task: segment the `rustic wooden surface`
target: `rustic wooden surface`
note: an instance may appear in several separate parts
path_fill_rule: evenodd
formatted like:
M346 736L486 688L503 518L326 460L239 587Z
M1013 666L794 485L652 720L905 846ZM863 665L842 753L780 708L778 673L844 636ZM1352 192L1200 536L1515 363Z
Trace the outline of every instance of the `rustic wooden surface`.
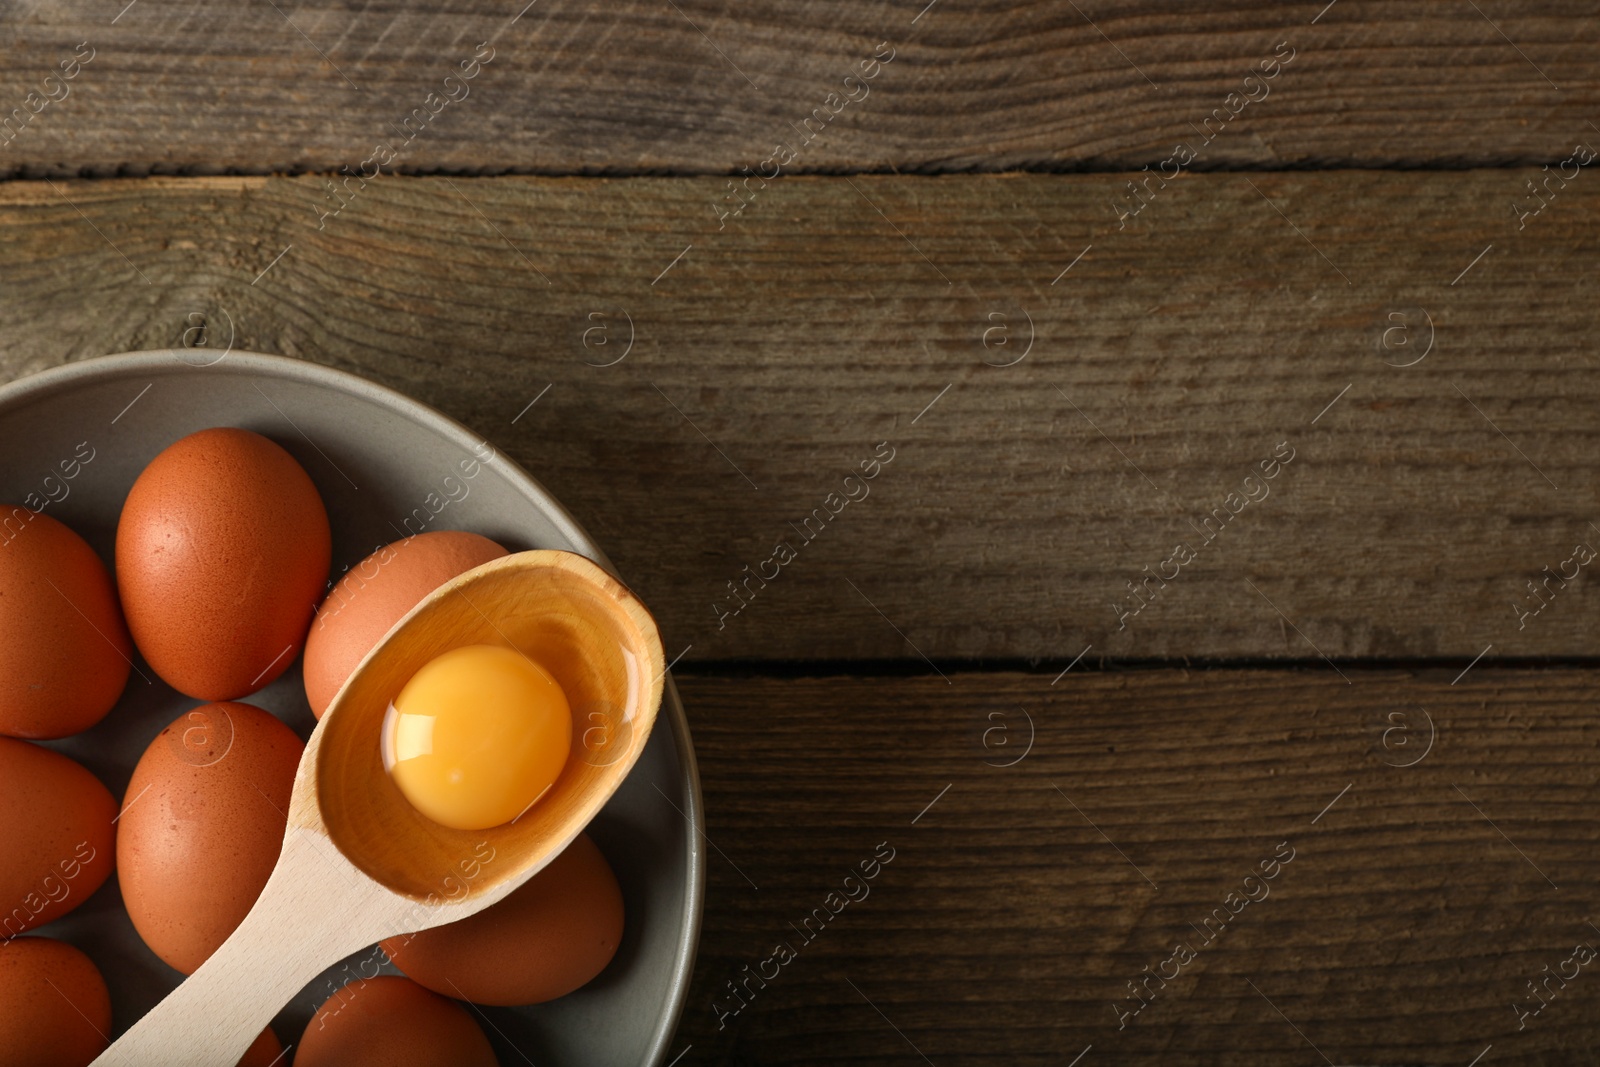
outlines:
M48 73L86 41L94 58L13 143L0 147L0 175L265 172L356 166L486 41L493 58L405 147L394 168L457 173L728 172L759 163L837 90L848 75L886 41L894 59L800 151L794 167L807 170L1130 169L1157 163L1219 107L1240 110L1197 160L1197 167L1368 166L1554 162L1593 130L1600 28L1588 3L1313 0L1292 4L1244 0L1206 11L1179 0L1143 0L1139 4L796 0L750 6L700 0L595 5L568 0L400 0L380 5L296 1L198 6L183 0L101 0L85 5L13 4L0 12L7 41L1 115L21 105ZM1226 105L1228 95L1284 41L1293 57L1257 103Z
M1596 679L1592 671L1479 669L1452 686L1453 670L1352 669L1348 687L1330 669L1075 671L1052 688L1050 674L978 673L896 678L687 676L679 681L695 727L709 816L707 929L678 1044L694 1046L684 1063L1026 1065L1093 1064L1467 1064L1492 1045L1482 1064L1568 1064L1592 1058L1599 982L1585 968L1519 1031L1514 1003L1537 1006L1525 983L1558 969L1579 942L1600 949L1595 907ZM883 841L895 859L808 944L793 930ZM1207 947L1193 929L1285 841L1295 856ZM1164 963L1179 938L1193 943L1198 956L1121 1031L1112 1002L1133 1003L1125 984ZM719 1031L719 1011L737 1006L724 985L760 965L786 937L799 953Z
M670 656L691 645L685 660L1036 660L1060 670L1092 644L1088 657L1449 658L1593 655L1600 605L1583 578L1538 600L1526 587L1600 539L1593 461L1600 375L1592 349L1599 182L1585 171L1520 232L1508 205L1530 171L1194 175L1157 196L1122 230L1106 205L1117 181L1108 175L781 180L722 232L708 224L715 179L381 179L317 229L321 179L230 178L0 184L0 349L8 376L102 353L181 344L209 321L208 344L295 355L355 371L435 403L526 465L593 531L661 619ZM896 458L808 544L796 528L885 440ZM1207 546L1200 523L1286 441L1295 458ZM800 544L799 556L735 616L727 583L770 557L779 538ZM1136 615L1127 584L1161 568L1180 540L1196 545L1196 559Z
M1600 938L1595 882L1595 599L1586 574L1529 589L1600 543L1594 459L1600 368L1593 353L1600 178L1561 163L1600 141L1600 22L1577 0L1240 1L1211 11L1170 0L1126 4L796 0L750 8L704 1L193 5L171 0L0 9L0 121L0 179L0 224L0 380L109 352L190 344L281 353L352 370L434 404L528 467L587 525L660 619L694 731L710 821L705 938L674 1051L692 1064L1568 1064L1600 1055L1587 970L1519 1029L1529 985ZM1124 1029L1114 1006L1285 840L1296 859ZM896 858L736 1016L726 985L761 963L883 841ZM884 441L895 459L735 615L726 583L759 564ZM1295 456L1210 544L1196 526L1281 446ZM1138 613L1127 583L1165 566L1180 541L1199 549ZM1229 104L1258 64L1288 50L1264 100ZM463 99L416 112L475 53L482 58ZM885 57L863 100L828 101L875 51ZM46 72L90 50L61 99L42 105ZM778 178L744 180L782 144L798 147ZM1182 177L1158 177L1180 143L1197 148Z

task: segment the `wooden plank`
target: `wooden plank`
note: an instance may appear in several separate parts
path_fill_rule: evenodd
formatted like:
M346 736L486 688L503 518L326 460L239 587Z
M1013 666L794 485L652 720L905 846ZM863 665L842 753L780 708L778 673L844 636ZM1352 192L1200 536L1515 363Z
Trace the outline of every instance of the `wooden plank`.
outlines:
M1591 137L1600 26L1587 3L1504 0L1478 5L1419 0L1379 4L1243 0L1209 11L1175 0L1123 4L804 0L748 7L717 0L631 0L614 4L399 0L378 6L298 1L198 7L182 0L100 0L90 5L29 5L6 15L7 57L0 111L24 131L0 149L0 174L262 173L359 167L380 143L394 142L394 169L458 173L716 172L758 168L780 142L795 149L788 171L1154 168L1181 142L1195 146L1195 168L1556 162ZM70 83L45 79L81 47L93 57ZM867 83L844 81L881 48L892 59ZM1292 58L1266 81L1245 81L1276 55ZM443 81L465 61L475 77L467 84ZM488 64L470 65L483 42ZM422 107L421 122L396 130Z
M1122 229L1104 206L1121 179L1105 175L781 180L720 232L711 216L716 179L380 179L337 205L317 178L11 183L0 190L0 345L6 377L97 354L178 344L205 320L210 344L296 355L359 372L435 404L526 465L593 531L662 620L670 656L692 644L687 660L1034 657L1058 671L1089 647L1086 657L1476 657L1593 655L1600 610L1574 546L1598 546L1594 249L1600 246L1600 182L1585 169L1520 228L1509 206L1531 172L1198 175L1160 192ZM748 568L779 575L736 600L727 587ZM773 557L777 541L800 546L782 568ZM875 479L845 482L865 462Z
M1569 961L1577 944L1600 949L1590 888L1600 873L1594 818L1597 678L1592 672L1480 669L1453 687L1453 671L1354 670L1348 687L1327 669L1295 671L1149 671L1074 674L1053 688L1040 676L980 673L904 678L680 678L704 778L709 841L705 932L678 1042L700 1064L900 1063L1053 1065L1080 1064L1467 1064L1492 1044L1487 1063L1563 1063L1594 1047L1600 979ZM883 842L895 856L849 904L827 899ZM1150 979L1147 1007L1118 1026L1148 968L1178 975L1163 986ZM1518 1023L1547 967L1578 976L1549 986L1544 1009ZM770 979L750 982L741 1009L726 984L746 982L746 966ZM1195 953L1183 967L1167 963L1179 942ZM785 941L797 958L764 965Z

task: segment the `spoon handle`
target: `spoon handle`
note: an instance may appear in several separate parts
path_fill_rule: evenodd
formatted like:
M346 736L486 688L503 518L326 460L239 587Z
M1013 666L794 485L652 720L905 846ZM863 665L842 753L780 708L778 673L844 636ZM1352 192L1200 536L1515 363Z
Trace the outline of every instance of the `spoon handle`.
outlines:
M232 1067L271 1020L315 975L345 956L394 932L408 903L355 869L318 831L290 827L277 865L252 909L230 937L202 965L92 1063L91 1067Z

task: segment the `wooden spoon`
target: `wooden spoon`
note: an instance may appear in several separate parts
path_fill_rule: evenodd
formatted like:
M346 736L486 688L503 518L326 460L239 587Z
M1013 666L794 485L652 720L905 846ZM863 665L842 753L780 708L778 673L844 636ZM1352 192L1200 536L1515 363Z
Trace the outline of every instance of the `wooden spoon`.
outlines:
M242 923L208 960L96 1060L93 1067L234 1065L275 1014L319 972L353 952L392 935L423 930L468 917L505 897L562 851L615 792L643 750L659 707L666 667L655 621L626 587L594 563L573 553L543 550L511 554L469 571L432 593L395 626L354 671L314 730L298 767L281 855L266 886ZM472 643L513 647L546 667L562 686L574 714L572 752L556 784L514 822L484 831L458 831L433 823L411 806L386 773L380 751L381 725L390 702L414 672L440 653Z

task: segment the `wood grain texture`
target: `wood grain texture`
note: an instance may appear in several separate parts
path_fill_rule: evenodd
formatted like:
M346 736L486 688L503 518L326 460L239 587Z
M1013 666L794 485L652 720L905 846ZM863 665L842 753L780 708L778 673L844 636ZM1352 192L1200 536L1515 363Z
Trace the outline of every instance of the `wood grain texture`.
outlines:
M1293 4L1241 0L1207 11L1177 0L1122 4L803 0L748 6L713 0L592 5L574 0L347 3L312 0L198 6L178 0L98 0L88 5L9 4L0 17L8 42L0 106L24 131L0 149L0 174L262 173L357 166L418 107L440 110L391 165L402 170L457 173L730 172L758 164L825 105L838 113L815 123L791 168L810 171L1130 168L1158 164L1220 108L1238 112L1193 165L1203 168L1556 162L1593 133L1600 27L1586 3L1315 0ZM451 105L425 103L481 42L491 42L493 57ZM1255 104L1227 102L1283 41L1295 56ZM826 104L829 92L864 92L843 81L885 41L895 56L856 103ZM45 83L45 77L85 42L94 58L70 84Z
M1060 670L1077 656L1144 657L1475 657L1592 655L1600 611L1574 546L1600 547L1594 458L1600 375L1593 347L1600 182L1586 168L1522 226L1510 206L1535 171L1193 175L1156 192L1138 216L1120 224L1108 205L1121 179L1113 175L779 179L719 231L716 179L379 179L337 205L318 178L12 183L0 191L0 348L6 377L93 355L194 342L281 353L353 370L440 407L526 466L592 531L661 622L669 659L847 659L1029 657ZM1136 616L1128 583L1171 568L1176 544L1196 553ZM768 565L780 539L800 547L775 578L735 601L727 583ZM1242 504L1249 476L1286 447L1294 452L1257 503ZM879 452L894 457L868 484L844 481Z
M1466 1064L1492 1044L1486 1063L1577 1063L1593 1057L1598 981L1590 966L1519 1029L1515 1004L1538 1006L1526 986L1572 956L1575 945L1598 947L1593 673L1479 669L1453 687L1454 670L1075 672L1052 688L1048 675L958 673L920 678L684 678L708 807L708 887L705 934L675 1052L692 1044L684 1063L831 1064ZM895 857L807 942L793 926L886 842ZM1286 841L1294 856L1205 946L1198 927ZM1113 1003L1135 1004L1126 986L1169 958L1178 940L1197 952L1120 1030ZM726 986L772 957L778 940L797 947L738 1013Z

